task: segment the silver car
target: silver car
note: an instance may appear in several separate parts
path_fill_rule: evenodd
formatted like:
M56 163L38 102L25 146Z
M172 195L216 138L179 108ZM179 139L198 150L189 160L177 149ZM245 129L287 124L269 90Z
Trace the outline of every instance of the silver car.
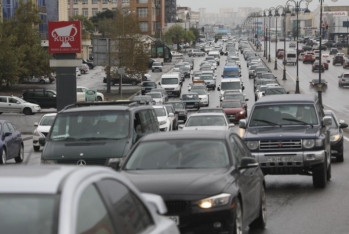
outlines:
M193 113L195 114L191 114L185 124L186 125L179 125L179 129L186 130L231 130L234 125L229 122L225 114L226 113Z
M338 75L339 80L338 78L338 83L339 87L348 86L349 84L349 72L344 72L346 73L342 73L339 77Z
M0 114L5 113L22 113L26 115L31 115L42 111L39 105L32 103L27 102L20 98L13 96L0 96Z
M157 234L169 233L180 234L176 225L172 220L158 214L165 214L167 210L162 198L157 195L141 193L129 180L119 173L105 167L57 166L32 166L28 165L21 167L2 167L0 175L1 186L0 191L0 214L1 218L0 233L47 233L64 234L87 233L142 233ZM78 165L86 165L85 160L80 160Z

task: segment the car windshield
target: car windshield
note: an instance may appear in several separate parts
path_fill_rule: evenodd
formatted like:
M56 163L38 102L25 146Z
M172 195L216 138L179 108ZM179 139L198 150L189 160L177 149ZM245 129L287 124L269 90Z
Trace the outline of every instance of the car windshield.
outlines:
M198 112L199 113L224 113L224 112L223 110L218 108L214 109L206 109L200 108Z
M166 84L178 84L178 78L164 78L161 80L162 84L168 85Z
M251 120L249 126L253 127L256 126L293 125L318 125L318 120L314 106L309 104L283 104L281 105L270 105L256 106L251 116Z
M153 66L162 66L161 62L155 62L154 61Z
M96 140L119 139L126 138L129 133L129 128L130 122L129 113L126 111L81 111L77 112L67 112L59 114L57 116L52 127L52 130L50 138L53 141L62 141L85 140Z
M150 98L151 97L145 96L140 95L138 96L134 96L132 100L135 101L151 101Z
M198 99L198 95L196 94L185 94L183 95L182 96L182 100L185 100Z
M157 116L159 117L166 116L166 112L164 108L154 108Z
M212 76L202 75L200 77L201 80L213 80L213 77Z
M241 83L239 82L222 82L221 85L221 89L224 90L237 90L241 89Z
M203 89L199 89L195 90L195 94L196 93L199 95L207 95L207 92Z
M272 74L262 74L261 78L268 79L274 79L274 75Z
M186 72L190 71L190 68L188 67L181 67L180 70Z
M234 70L236 71L223 71L223 76L234 76L238 77L240 74L238 70Z
M241 108L241 104L240 102L232 101L225 101L223 102L222 103L222 108Z
M147 170L170 169L190 169L213 168L223 168L230 165L230 161L225 142L221 140L211 140L181 139L179 140L161 140L149 142L141 142L135 150L131 154L125 166L125 170Z
M205 116L190 116L185 126L187 127L202 126L225 126L227 125L225 120L223 116L214 116L209 115Z
M165 106L168 113L174 113L173 106L166 106L168 105Z
M172 103L172 105L173 105L175 109L185 109L184 104L183 103L175 102L177 103Z
M55 116L44 116L41 120L39 125L44 126L50 126L52 125L55 118Z
M263 67L258 67L254 70L257 72L261 72L264 71L268 72L267 68Z
M151 96L153 98L161 98L161 94L159 93L147 93L147 95Z
M272 88L270 89L266 89L265 92L266 95L273 95L282 94L286 94L286 92L284 88Z
M264 92L266 90L267 86L261 86L256 89L260 92Z
M10 194L0 195L0 216L1 218L0 233L4 233L18 234L22 233L31 234L51 234L55 233L55 226L58 222L57 201L57 196L53 195L34 195Z
M143 82L143 86L146 87L155 87L156 86L154 82Z

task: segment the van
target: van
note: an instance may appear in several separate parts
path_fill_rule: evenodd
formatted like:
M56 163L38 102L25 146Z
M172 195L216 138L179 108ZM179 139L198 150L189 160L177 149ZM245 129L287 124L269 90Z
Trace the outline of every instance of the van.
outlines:
M224 78L237 78L241 77L241 73L239 67L237 66L225 66L223 70L223 73L221 77Z
M297 55L296 51L286 51L286 64L290 64L288 63L295 65L296 65L297 61Z
M209 51L208 56L210 56L214 57L215 61L217 62L217 66L221 65L220 64L220 52L218 51Z
M182 83L180 76L178 73L169 73L167 74L163 74L161 77L159 84L161 87L165 89L168 95L173 95L179 97L180 97L181 93L181 89Z
M41 156L41 164L62 164L80 166L92 166L94 165L107 166L117 169L119 163L127 154L134 144L142 137L150 133L159 132L159 125L155 111L153 107L149 105L141 105L131 101L119 101L114 102L102 102L73 104L66 107L57 114L47 137L40 137L39 142L41 146L45 146Z
M228 90L232 91L236 91L241 92L244 90L244 86L243 83L240 78L225 78L227 79L222 79L221 82L220 86L217 87L217 91L220 91L220 99L221 101L224 94L224 92Z

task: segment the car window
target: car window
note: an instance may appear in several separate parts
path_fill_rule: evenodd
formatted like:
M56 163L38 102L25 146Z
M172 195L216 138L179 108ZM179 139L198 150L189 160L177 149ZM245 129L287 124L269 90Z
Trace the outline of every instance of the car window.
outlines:
M4 133L8 132L12 132L11 131L7 124L4 124Z
M52 92L45 92L45 96L48 97L53 97L56 95Z
M14 98L8 98L9 103L12 103L17 104L18 100L17 100Z
M238 165L239 165L243 156L243 152L242 151L238 145L237 141L234 135L232 135L231 137L230 135L230 140L232 151L233 149L233 154L236 159L238 163Z
M114 180L109 179L107 180L98 181L97 186L102 196L106 202L110 204L112 214L114 223L119 233L136 234L141 233L145 233L145 229L146 230L154 227L154 223L151 216L146 207L138 197L130 190L123 184L119 182Z
M149 110L143 110L139 112L140 115L140 119L143 130L143 133L152 133L153 131L153 127L152 123L153 123L151 114Z
M95 186L91 185L85 189L80 198L78 206L76 223L76 234L84 234L82 233L96 234L103 233L108 234L112 234L116 233L112 224L112 220L109 213L102 200Z
M6 123L6 124L12 133L15 132L16 129L15 128L11 123Z
M7 97L0 97L0 102L7 103Z
M174 115L174 110L172 106L166 106L167 112L169 113L173 113Z
M77 88L77 90L76 88L77 92L83 92L81 88Z

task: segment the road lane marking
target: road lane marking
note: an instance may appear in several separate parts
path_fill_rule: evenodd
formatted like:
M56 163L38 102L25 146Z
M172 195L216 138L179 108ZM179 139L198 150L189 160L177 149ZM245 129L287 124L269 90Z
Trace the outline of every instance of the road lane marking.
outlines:
M349 138L344 136L343 135L344 140L345 140L349 142Z

